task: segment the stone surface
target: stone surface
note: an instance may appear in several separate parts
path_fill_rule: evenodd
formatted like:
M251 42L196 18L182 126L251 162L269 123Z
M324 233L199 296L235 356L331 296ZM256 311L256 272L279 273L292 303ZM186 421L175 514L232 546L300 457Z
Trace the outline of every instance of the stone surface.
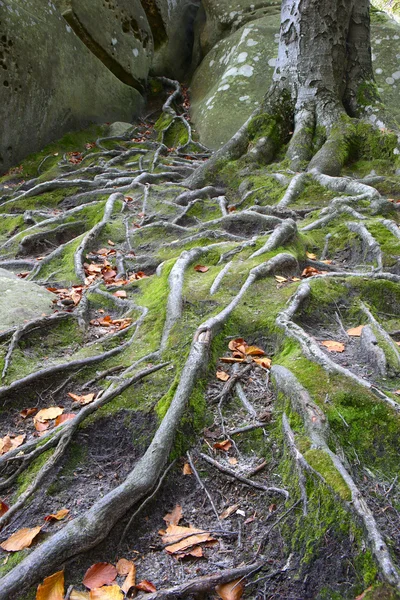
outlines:
M151 72L157 75L162 75L180 80L184 80L191 66L194 37L194 23L200 4L200 0L141 0L148 17L154 37L154 57Z
M219 23L222 23L222 14L231 19L228 24L228 35L216 43L204 58L195 72L191 85L192 113L193 122L202 142L215 150L228 140L246 120L255 108L262 100L271 83L278 48L280 16L279 11L247 23L236 31L229 33L240 20L240 15L227 16L228 7L235 5L225 0L219 3ZM400 121L400 25L383 13L379 13L372 18L372 45L375 76L382 98L393 115ZM252 0L240 0L240 4L249 6ZM244 8L242 13L247 19L248 12ZM223 13L221 6L227 7ZM271 2L271 12L274 7Z
M93 54L117 77L126 84L143 91L153 56L153 36L145 13L139 0L55 0L62 14L75 33Z
M130 123L121 122L117 122L111 123L107 129L106 135L111 137L116 136L123 136L128 135L134 131L134 126Z
M0 270L0 312L1 316L0 327L1 332L13 326L22 324L26 321L39 317L44 313L51 315L53 306L52 301L55 297L55 295L35 283L22 280L15 277L10 273L3 274L3 269Z
M93 121L98 123L119 120L132 121L141 109L142 99L139 93L116 78L88 49L74 33L51 1L35 0L0 0L0 119L1 125L0 148L0 174L30 153L42 148L49 142L62 136L65 132L82 128Z

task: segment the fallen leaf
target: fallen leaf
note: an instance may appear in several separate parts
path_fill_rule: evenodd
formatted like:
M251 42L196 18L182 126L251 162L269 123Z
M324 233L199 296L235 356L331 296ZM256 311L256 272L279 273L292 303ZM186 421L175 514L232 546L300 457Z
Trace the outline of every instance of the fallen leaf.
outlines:
M347 330L347 334L350 336L356 337L360 337L361 335L361 333L364 327L364 325L360 325L360 326L353 328Z
M119 290L113 293L114 298L115 297L120 298L127 298L127 292L124 290Z
M263 358L253 358L253 361L258 364L258 365L267 369L270 369L271 367L272 362L270 358L265 357Z
M57 406L53 406L48 408L42 409L36 414L34 418L34 422L40 422L42 423L46 421L55 419L59 416L64 412L63 408Z
M210 533L203 530L190 527L185 527L174 525L169 525L164 536L162 536L163 543L167 545L165 549L169 554L180 555L188 554L188 549L201 543L209 541L215 541L212 537Z
M183 475L192 475L193 473L192 469L191 468L189 463L185 463L183 467Z
M24 441L27 435L24 434L16 436L11 436L7 435L0 439L0 455L4 454L10 450L19 447Z
M39 585L37 589L36 600L63 600L64 596L64 571L62 570L44 579L43 583Z
M73 589L70 595L70 600L90 600L89 592L81 592Z
M133 564L133 562L127 559L123 558L119 559L116 565L117 573L122 576L128 574Z
M0 544L0 547L7 551L12 552L19 551L26 548L30 546L35 537L39 534L42 528L41 525L33 528L25 528L21 529L13 534L6 540Z
M246 349L246 354L250 356L265 356L265 352L261 349L255 346L248 346Z
M236 504L229 507L222 512L220 516L221 519L225 519L229 517L232 514L239 508L239 504Z
M38 411L38 408L36 407L31 407L33 408L28 408L24 409L19 413L22 418L25 419L30 416L34 414Z
M63 508L65 509L60 509L57 513L48 515L43 519L47 522L49 522L53 520L57 520L58 521L63 519L70 513L69 509Z
M40 432L44 432L45 430L49 429L50 425L50 423L48 422L43 423L38 421L35 421L34 424L36 431Z
M232 446L232 442L229 440L225 440L221 442L216 442L213 446L214 449L221 450L227 453Z
M89 568L86 572L83 580L83 584L89 589L92 590L96 588L99 588L104 585L112 583L115 579L117 575L117 569L112 565L108 563L96 563Z
M126 578L121 588L124 593L127 594L131 588L135 586L136 580L136 569L135 565L131 562L131 566Z
M230 375L224 371L220 371L220 370L216 372L216 375L217 379L218 379L225 382L229 380L230 379Z
M61 425L61 424L70 420L74 419L76 415L72 413L67 413L60 415L55 421L55 426Z
M4 515L9 509L9 507L4 501L0 500L0 517Z
M310 266L309 266L305 268L302 273L301 276L306 278L311 277L318 274L322 274L322 271Z
M233 457L230 457L228 460L228 461L231 465L235 465L239 463L238 462L237 458Z
M112 246L115 246L115 244L112 240L108 240L108 242L107 243Z
M89 600L124 600L124 593L118 585L114 585L112 586L105 586L91 590L89 597Z
M325 341L322 341L321 344L325 346L329 351L330 352L344 352L345 348L345 345L339 342L329 340Z
M243 358L224 357L223 357L220 357L219 361L230 364L233 363L241 363L245 362L245 359Z
M220 598L223 600L240 600L244 592L244 583L240 579L236 579L238 580L216 586L215 590Z
M183 516L182 509L182 508L178 503L174 508L171 513L167 513L163 518L164 521L169 525L178 525Z
M95 394L93 393L81 396L72 393L68 393L68 397L69 396L75 401L81 404L81 405L85 405L90 403L94 400Z
M269 508L268 509L271 514L273 512L276 511L277 507L277 505L273 503L269 506Z
M209 267L201 265L197 265L193 267L195 271L204 273L208 271L209 269Z
M282 276L276 275L275 278L276 281L280 283L284 283L284 282L288 281L287 278L286 278Z
M145 580L144 580L137 584L135 589L149 593L152 593L157 591L155 586L149 581Z
M310 259L312 260L316 260L317 258L316 254L308 252L306 252L306 256Z
M354 599L357 600L364 600L364 599L370 590L371 591L373 588L373 586L370 586L363 592Z

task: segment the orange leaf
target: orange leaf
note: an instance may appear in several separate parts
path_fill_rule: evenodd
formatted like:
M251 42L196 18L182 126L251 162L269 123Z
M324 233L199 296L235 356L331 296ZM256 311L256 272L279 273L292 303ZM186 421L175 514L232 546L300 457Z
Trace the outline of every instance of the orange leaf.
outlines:
M81 404L81 405L85 405L91 403L94 399L95 395L96 394L92 393L86 395L80 396L72 393L68 393L69 396L75 401Z
M364 327L364 325L360 325L360 326L347 330L347 334L350 336L356 337L360 337L361 335L361 333Z
M339 342L334 341L330 340L326 340L328 341L324 341L320 342L330 351L328 352L344 352L345 348L345 345Z
M55 419L59 416L64 412L64 409L60 407L55 406L47 408L43 409L42 409L36 414L34 418L34 422L40 422L42 423L46 421Z
M58 521L63 519L70 513L69 509L63 508L65 509L60 509L57 513L53 514L47 515L44 520L47 522L49 522L53 520L57 520Z
M41 432L45 431L46 430L50 427L50 423L48 422L43 423L39 421L35 421L34 424L36 431Z
M195 271L204 273L208 271L209 269L209 267L201 265L197 265L193 267Z
M236 350L239 346L243 346L246 347L247 345L246 341L242 338L238 338L231 340L228 345L228 348L232 351Z
M41 530L41 525L33 528L24 528L16 532L12 535L6 540L0 544L0 547L7 551L12 552L19 551L26 548L30 546L34 538L38 535Z
M127 298L127 292L124 290L120 290L113 293L113 296L119 298Z
M55 421L55 426L57 426L61 424L70 420L74 419L76 415L72 413L67 413L59 416Z
M4 515L9 509L9 507L4 501L0 500L0 517Z
M89 597L89 600L124 600L124 593L118 585L114 585L112 586L105 586L91 590Z
M155 586L150 582L146 580L141 581L137 586L136 584L136 589L142 591L149 593L152 593L157 591Z
M18 436L11 436L7 435L3 438L0 438L0 455L4 454L10 450L19 447L24 441L27 435L23 434Z
M216 374L217 379L218 379L225 382L229 380L230 379L230 375L224 371L217 371Z
M232 514L239 508L239 504L236 504L229 507L222 512L220 516L221 519L225 519L229 517Z
M169 525L178 525L183 516L182 513L182 508L178 503L174 508L171 513L167 513L163 518L164 521Z
M32 408L28 408L24 409L19 413L22 418L25 419L30 416L34 414L38 411L38 408L34 407Z
M219 585L215 588L218 595L222 600L239 600L242 598L244 591L244 583L239 579L236 580L229 583Z
M229 440L225 440L221 442L216 442L213 446L213 448L224 451L224 452L228 452L229 450L232 446L232 442Z
M258 365L267 369L270 369L271 367L272 362L270 358L265 357L263 358L253 358L253 361L258 364Z
M246 355L255 356L265 356L265 352L261 349L255 346L250 346L246 348Z
M135 565L131 562L131 567L124 582L122 586L122 591L126 594L128 593L131 588L135 586L136 580L136 569Z
M64 596L64 571L60 571L44 579L43 583L39 585L37 589L36 600L63 600Z
M301 275L303 277L307 277L305 278L311 277L315 275L320 274L323 272L311 266L307 266L303 271Z
M117 569L113 565L106 563L96 563L89 568L86 572L83 580L83 584L89 589L92 590L100 587L106 584L112 583L115 579L117 575Z
M174 525L169 525L166 531L165 535L163 535L162 540L164 544L168 544L165 549L170 554L180 555L185 554L186 550L203 542L214 541L210 533L203 530L190 527L185 527Z
M192 475L193 473L189 463L185 463L183 469L183 475Z

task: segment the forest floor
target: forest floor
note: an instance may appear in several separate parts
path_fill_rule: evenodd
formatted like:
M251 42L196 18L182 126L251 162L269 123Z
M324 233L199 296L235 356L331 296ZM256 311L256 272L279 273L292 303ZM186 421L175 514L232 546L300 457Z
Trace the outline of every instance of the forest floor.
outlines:
M291 172L282 156L269 166L227 162L220 165L214 180L199 190L188 186L189 177L211 154L191 137L188 94L172 81L162 80L168 92L164 106L119 136L108 135L103 127L69 135L0 178L0 266L50 290L55 295L52 311L0 333L1 400L0 447L1 544L21 529L42 527L19 551L0 550L0 599L35 598L38 582L64 568L67 598L90 598L82 580L93 563L116 564L122 557L135 564L137 586L128 592L144 598L216 598L215 584L240 580L234 591L218 587L220 598L291 599L398 598L400 557L399 415L400 373L400 231L399 227L400 177L382 145L366 159L355 156L341 178ZM180 540L196 533L201 538L177 551L166 551L173 530ZM205 576L203 588L185 592L184 585ZM122 586L126 574L102 583ZM67 508L61 519L44 519ZM173 586L181 586L180 593L166 591ZM168 420L171 435L161 430Z

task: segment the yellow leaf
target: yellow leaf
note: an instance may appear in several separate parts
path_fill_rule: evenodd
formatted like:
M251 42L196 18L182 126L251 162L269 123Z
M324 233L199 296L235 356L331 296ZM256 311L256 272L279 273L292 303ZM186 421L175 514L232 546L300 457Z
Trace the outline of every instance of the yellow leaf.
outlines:
M54 406L55 407L51 407L40 410L35 416L34 418L34 422L44 422L48 420L52 420L57 418L59 416L64 412L64 409L60 407Z
M95 395L96 394L92 393L86 395L80 396L72 393L68 393L68 394L74 401L78 402L83 405L85 405L91 403L94 399Z
M287 280L288 279L282 276L276 275L275 278L276 281L280 283L286 282Z
M89 597L89 600L124 600L124 593L118 585L114 585L112 586L105 586L91 590Z
M265 352L261 349L255 346L250 346L246 348L246 355L253 356L265 356Z
M345 345L339 342L334 341L330 340L326 340L328 341L322 341L321 343L331 352L344 352L345 348Z
M244 583L240 579L229 583L223 584L216 586L216 591L219 597L223 600L240 600L244 592Z
M316 260L317 258L316 254L308 252L306 252L306 256L310 259L312 260Z
M16 532L12 535L0 545L0 547L7 551L12 552L19 551L26 548L30 546L34 538L38 535L41 530L41 525L33 528L24 528Z
M39 585L37 589L36 600L63 600L64 596L64 571L60 571L44 579L43 583Z
M90 600L89 593L90 592L81 592L73 589L70 595L70 600Z
M202 542L213 541L213 539L209 532L203 530L190 527L185 527L174 525L169 525L164 536L163 534L162 541L168 546L164 549L170 554L178 554L183 552L192 546L202 543Z
M60 510L55 514L51 514L46 516L44 520L47 521L57 520L58 521L63 519L69 514L70 510L65 508Z

